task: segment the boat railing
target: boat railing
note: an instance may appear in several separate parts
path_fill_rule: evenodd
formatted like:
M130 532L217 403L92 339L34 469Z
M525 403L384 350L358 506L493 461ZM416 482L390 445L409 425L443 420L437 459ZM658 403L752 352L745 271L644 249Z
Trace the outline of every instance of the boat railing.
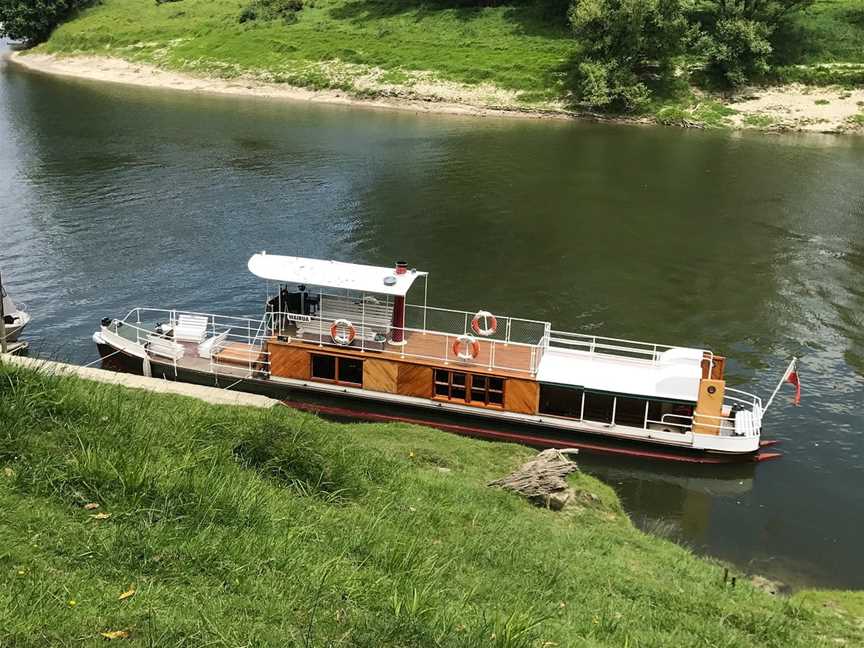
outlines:
M728 408L729 414L723 414L719 416L704 414L696 412L692 415L686 415L670 413L663 414L659 421L651 420L646 417L644 426L647 430L651 424L675 428L680 431L685 432L693 431L695 425L702 430L708 430L708 434L718 433L722 435L733 433L737 436L759 436L761 427L762 407L761 398L745 391L726 387L723 404ZM738 425L737 412L742 410L750 413L751 423L746 426Z
M409 328L434 332L444 332L455 335L477 335L472 328L472 322L478 313L466 311L411 304L407 304L405 312L405 326ZM511 317L494 313L495 330L480 338L506 343L510 342L539 346L551 327L550 322ZM489 321L481 321L480 326L485 329Z
M124 337L143 347L156 338L173 341L170 334L158 334L153 327L156 320L166 319L165 324L174 325L180 316L189 315L207 318L206 336L204 340L221 337L225 346L231 343L241 345L238 349L229 354L218 353L223 347L215 349L205 357L199 355L199 360L207 363L211 372L215 374L236 377L249 377L269 374L269 352L265 349L266 322L262 319L220 315L191 311L138 307L131 310L122 321L125 331ZM176 372L179 358L164 356L173 363ZM134 333L134 339L129 335Z
M654 362L658 360L663 352L677 348L673 346L633 340L598 336L594 335L552 330L549 334L548 345L552 347L567 348L584 352L611 355L634 359L647 360Z
M453 331L434 330L428 327L428 318L426 328L400 327L365 321L351 322L354 329L354 339L349 345L334 339L330 329L337 320L327 317L271 312L266 315L268 321L267 328L271 334L287 341L297 341L332 348L350 349L366 353L380 354L385 357L410 358L447 366L451 365L467 370L507 371L535 375L542 355L542 333L534 344L479 336L469 329L467 334L461 327ZM286 320L293 323L289 329L283 324Z

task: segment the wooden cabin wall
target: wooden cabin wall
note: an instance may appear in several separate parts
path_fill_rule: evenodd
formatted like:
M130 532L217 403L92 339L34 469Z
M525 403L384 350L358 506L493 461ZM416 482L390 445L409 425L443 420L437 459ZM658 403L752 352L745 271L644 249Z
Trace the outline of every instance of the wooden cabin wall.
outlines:
M374 391L390 393L397 393L399 367L398 363L388 361L373 359L368 359L364 361L363 374L363 388Z
M693 432L701 434L719 435L719 427L720 422L716 417L721 417L725 388L725 380L702 379L700 383L697 406L695 410Z
M713 365L712 360L706 353L702 361L702 379L708 379L721 380L724 378L725 364L726 358L722 356L713 356Z
M268 348L270 354L271 374L279 377L306 380L310 378L310 355L308 351L294 348L288 345L269 343Z
M400 395L411 396L426 398L431 398L433 394L433 371L432 367L403 363L399 364L397 379L397 391Z
M504 410L526 414L537 414L539 406L539 394L540 386L538 382L511 378L506 380L504 395Z

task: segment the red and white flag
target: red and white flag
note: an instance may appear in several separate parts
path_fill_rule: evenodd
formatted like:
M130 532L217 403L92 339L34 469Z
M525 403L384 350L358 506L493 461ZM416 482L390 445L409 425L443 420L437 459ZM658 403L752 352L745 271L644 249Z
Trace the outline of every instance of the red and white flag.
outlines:
M795 396L793 402L796 406L800 405L801 395L801 386L799 376L797 372L797 358L790 366L784 381L795 386L796 390Z

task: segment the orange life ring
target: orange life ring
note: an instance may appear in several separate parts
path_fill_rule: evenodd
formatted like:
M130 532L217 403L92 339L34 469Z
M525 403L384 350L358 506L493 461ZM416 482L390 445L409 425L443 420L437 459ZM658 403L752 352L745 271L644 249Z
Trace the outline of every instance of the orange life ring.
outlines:
M471 336L467 335L463 335L458 337L454 342L452 348L453 354L457 357L464 360L471 360L476 358L479 354L480 346L478 341ZM463 342L466 348L463 351Z
M494 335L497 330L497 319L493 314L487 311L479 310L474 316L471 322L471 329L477 334L484 337ZM480 328L480 320L485 320L486 328Z
M356 329L350 321L345 319L338 319L333 322L330 328L331 339L338 345L343 346L347 346L352 343L356 336ZM340 327L346 330L344 334L340 334Z

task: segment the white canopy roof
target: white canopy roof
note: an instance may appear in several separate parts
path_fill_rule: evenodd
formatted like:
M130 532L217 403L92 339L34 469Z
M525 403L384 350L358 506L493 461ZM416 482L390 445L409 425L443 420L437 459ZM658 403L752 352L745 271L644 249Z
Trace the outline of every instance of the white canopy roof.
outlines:
M603 354L594 354L570 349L549 347L545 352L539 364L537 376L538 381L543 382L582 387L586 389L664 399L696 401L702 373L701 365L703 350L676 347L661 353L656 363L646 360Z
M408 270L405 274L397 275L393 267L382 267L289 256L271 255L263 252L253 255L248 262L248 269L258 277L274 281L303 284L398 296L404 296L411 287L416 278L427 275L426 272Z

